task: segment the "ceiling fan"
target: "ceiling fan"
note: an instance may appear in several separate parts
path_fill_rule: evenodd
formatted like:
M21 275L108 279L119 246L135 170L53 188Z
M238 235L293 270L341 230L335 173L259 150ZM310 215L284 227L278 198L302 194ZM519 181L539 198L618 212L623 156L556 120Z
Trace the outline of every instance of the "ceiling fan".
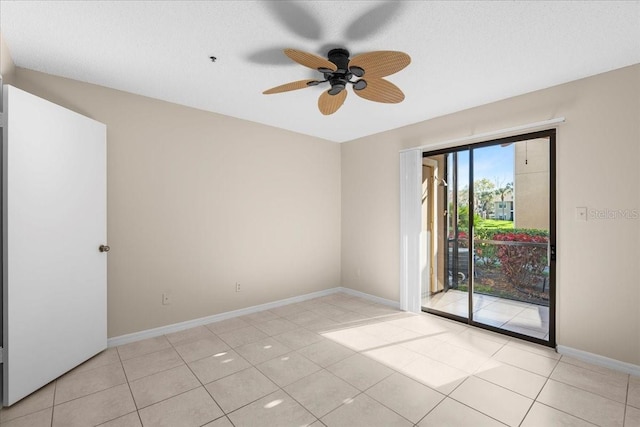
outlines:
M322 93L318 100L318 106L321 113L327 115L335 113L343 104L347 95L346 86L351 84L356 95L368 100L385 103L398 103L404 100L404 94L398 87L383 78L404 69L412 61L406 53L395 51L377 51L360 54L350 59L349 50L338 48L329 51L326 59L311 53L293 49L284 49L284 54L297 63L322 73L323 79L319 80L311 79L295 81L266 90L262 94L272 94L301 89L326 83L330 83L330 88Z

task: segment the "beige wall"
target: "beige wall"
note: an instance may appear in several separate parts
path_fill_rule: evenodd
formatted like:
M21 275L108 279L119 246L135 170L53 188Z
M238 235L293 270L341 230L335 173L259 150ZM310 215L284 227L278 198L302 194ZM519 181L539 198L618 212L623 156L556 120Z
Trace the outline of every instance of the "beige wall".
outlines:
M13 80L15 73L15 66L9 50L3 38L2 34L0 34L0 75L2 78L3 84L13 84Z
M514 213L514 227L545 230L549 230L549 185L550 177L549 168L550 164L549 153L549 138L515 142L514 171L514 197L515 202Z
M559 344L640 365L640 249L640 219L605 219L580 222L576 220L575 207L586 206L592 209L640 209L640 64L607 73L352 141L342 145L342 285L393 300L399 300L399 150L563 116L567 119L558 129L557 158L557 180L558 262L557 291L558 308L557 331Z
M582 223L575 219L575 206L586 206L594 210L639 209L640 201L640 64L339 145L274 128L18 68L8 72L5 48L1 70L11 76L14 85L108 124L109 245L109 333L111 337L340 285L397 301L399 294L399 150L561 116L568 120L559 128L557 152L558 254L558 343L640 365L640 219L592 219ZM170 291L173 302L169 307L160 305L160 294ZM234 282L242 282L243 292L234 293Z
M254 123L23 69L17 67L16 86L107 124L108 190L108 242L111 247L108 264L108 335L112 337L330 288L340 285L340 148L338 144ZM171 305L161 306L162 292L171 293ZM235 293L235 282L241 282L242 292Z

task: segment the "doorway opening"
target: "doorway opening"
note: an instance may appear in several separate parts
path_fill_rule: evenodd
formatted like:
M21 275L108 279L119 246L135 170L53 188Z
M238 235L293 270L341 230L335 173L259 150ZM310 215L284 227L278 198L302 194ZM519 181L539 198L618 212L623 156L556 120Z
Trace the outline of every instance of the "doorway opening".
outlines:
M458 147L422 153L422 195L421 268L421 310L548 346L555 347L555 285L555 130L547 130Z

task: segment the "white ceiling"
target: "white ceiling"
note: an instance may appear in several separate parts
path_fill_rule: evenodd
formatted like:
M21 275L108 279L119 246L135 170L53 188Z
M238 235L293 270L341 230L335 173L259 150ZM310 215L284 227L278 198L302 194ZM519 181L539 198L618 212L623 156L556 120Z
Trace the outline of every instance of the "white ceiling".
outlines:
M640 62L640 1L505 2L417 1L306 1L302 2L268 1L57 1L31 2L0 0L0 29L17 66L75 79L270 125L334 141L342 142ZM405 92L406 98L402 104L380 104L361 99L350 92L343 107L334 115L324 116L317 110L317 98L325 86L274 95L261 95L265 89L292 81L321 76L317 73L291 61L280 51L287 46L325 56L329 47L345 47L355 54L377 50L400 50L412 56L412 64L388 78ZM208 59L212 54L219 59L214 63Z

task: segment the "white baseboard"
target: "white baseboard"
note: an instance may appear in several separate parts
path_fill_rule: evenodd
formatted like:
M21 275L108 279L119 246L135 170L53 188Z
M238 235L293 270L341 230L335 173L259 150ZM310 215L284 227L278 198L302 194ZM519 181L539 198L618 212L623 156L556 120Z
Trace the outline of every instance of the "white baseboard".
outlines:
M561 345L557 345L557 352L560 354L575 358L585 362L615 370L630 374L636 376L640 376L640 366L599 355L581 350Z
M299 302L332 294L339 292L343 288L337 287L332 288L303 295L284 299L267 303L209 316L155 328L115 337L108 339L107 343L108 347L113 347L145 339L180 331L191 328L204 325L215 322L246 315L274 308L293 303Z
M280 300L258 305L187 321L114 337L107 340L108 347L113 347L163 335L232 318L246 315L286 305L341 292L366 299L378 303L394 307L399 309L399 303L394 301L378 297L348 288L342 287L336 287L303 295Z
M400 302L379 297L349 288L343 287L336 288L341 292L355 296L375 302L381 304L393 307L393 308L400 309Z
M258 312L278 307L340 292L399 309L399 302L379 297L349 288L343 287L336 287L328 289L249 307L205 317L119 336L107 339L108 348L159 336L211 323ZM559 344L556 349L558 353L596 365L627 373L636 376L640 376L640 366L565 346Z

